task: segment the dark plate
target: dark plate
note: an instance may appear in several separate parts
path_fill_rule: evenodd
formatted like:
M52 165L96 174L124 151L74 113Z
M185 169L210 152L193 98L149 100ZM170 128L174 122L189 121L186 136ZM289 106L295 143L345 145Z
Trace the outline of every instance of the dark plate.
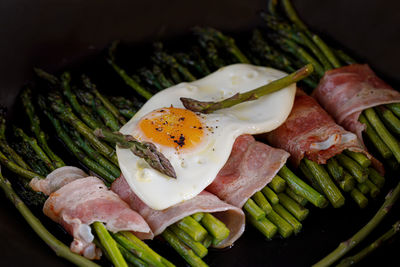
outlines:
M78 64L96 54L114 39L122 39L128 42L145 44L155 40L178 36L187 32L193 25L206 25L230 32L241 32L262 24L256 13L264 8L267 1L214 0L192 1L109 1L89 0L85 1L15 0L3 0L0 4L0 60L0 104L11 107L22 84L32 78L32 67L37 66L50 70L57 70L73 63ZM359 59L368 63L384 78L394 86L400 85L400 52L400 1L346 0L304 0L294 2L304 20L317 32L351 51ZM365 210L359 210L349 198L346 207L339 210L328 208L323 210L313 209L304 224L303 232L298 236L283 240L266 241L253 228L248 227L244 235L231 249L210 252L206 259L209 264L215 266L306 266L314 263L335 248L339 242L351 236L371 218L383 201L384 194L399 180L399 175L392 173L387 179L388 183L379 199L372 201ZM1 266L68 266L69 263L57 257L34 233L1 193L0 199L0 236ZM400 266L398 255L400 243L398 239L392 243L383 247L363 261L361 265ZM398 203L392 212L374 232L364 245L378 237L400 218L400 208ZM167 246L154 242L153 247L174 262L183 265L183 261ZM11 110L18 111L19 107L15 105Z

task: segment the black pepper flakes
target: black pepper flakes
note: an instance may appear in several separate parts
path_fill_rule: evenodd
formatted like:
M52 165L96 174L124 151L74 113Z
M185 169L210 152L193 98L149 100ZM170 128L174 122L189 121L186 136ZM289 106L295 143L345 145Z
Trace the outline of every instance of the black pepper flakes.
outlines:
M177 146L183 147L185 144L185 138L183 134L181 134L179 138L179 140L174 140L175 143L179 145Z

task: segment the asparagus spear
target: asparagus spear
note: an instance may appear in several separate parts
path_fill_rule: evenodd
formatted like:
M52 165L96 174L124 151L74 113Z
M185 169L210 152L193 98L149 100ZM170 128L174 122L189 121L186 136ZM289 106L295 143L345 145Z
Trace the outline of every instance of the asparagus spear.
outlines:
M370 166L371 164L371 160L366 157L363 153L350 151L351 150L344 150L345 154L347 155L358 163L361 167L366 168Z
M313 71L313 66L309 64L289 75L279 79L275 80L268 84L247 92L245 93L239 93L231 97L221 101L217 102L206 102L198 101L193 99L181 97L180 99L185 107L190 110L197 112L207 113L211 113L219 109L231 107L242 102L255 100L262 96L269 94L282 89L310 75Z
M266 218L262 218L261 220L257 220L251 216L246 216L247 220L257 229L262 233L269 239L270 239L275 235L278 230L278 228L270 221Z
M142 241L136 237L136 236L129 232L120 232L115 234L111 233L112 237L123 247L127 250L138 256L139 258L148 263L152 266L161 267L166 266L165 261L167 261L155 252ZM167 266L173 266L170 262Z
M299 204L304 207L308 202L309 201L305 198L296 193L294 190L289 187L287 187L285 191L285 193L289 196ZM329 203L325 200L326 201L325 204L326 205Z
M392 111L383 106L377 106L379 107L375 107L375 109L378 113L386 126L388 127L391 132L397 135L400 135L400 120L394 115Z
M295 234L297 234L301 231L302 227L302 224L294 217L293 217L291 213L285 209L282 205L278 204L275 204L273 208L275 212L279 215L287 222L291 225L293 229Z
M354 59L342 50L340 49L332 49L331 47L331 50L333 50L336 56L346 64L348 65L355 64L356 62L356 60Z
M0 186L4 192L6 196L20 213L25 220L40 238L59 256L79 266L100 266L95 263L81 256L70 251L69 247L68 247L51 234L43 225L38 218L33 215L33 214L15 192L12 187L10 182L2 176L1 171L1 165L0 167Z
M174 84L178 84L184 81L180 76L178 71L174 68L170 67L169 69L169 73L174 83Z
M297 14L293 6L292 5L290 0L282 0L282 4L286 14L290 21L292 21L298 28L306 33L315 43L321 50L332 64L334 68L338 68L341 67L339 61L334 54L326 44L319 36L315 34L310 32L307 27L301 20Z
M174 232L177 237L189 247L201 258L205 257L207 255L208 251L208 249L201 243L192 239L188 234L177 226L176 225L172 225L168 228L173 232Z
M34 70L37 76L41 78L46 81L53 86L57 86L60 82L58 78L55 76L39 68L34 68Z
M126 259L126 261L132 264L137 267L148 267L149 265L145 262L141 260L141 259L137 257L132 253L126 249L118 243L117 242L117 246L120 251L125 259ZM102 249L103 251L105 250L103 249Z
M63 141L70 151L72 153L88 168L99 175L105 179L109 182L113 182L116 178L111 174L104 168L96 162L92 160L82 151L79 148L72 140L68 134L64 131L59 120L52 116L50 112L44 109L44 113L49 119L53 125L59 138Z
M392 111L397 117L400 117L400 104L398 103L393 103L391 104L387 104L386 107Z
M0 163L7 168L13 172L26 179L29 181L32 179L36 177L44 179L46 177L44 177L29 170L25 169L21 167L15 163L11 161L0 151Z
M321 78L324 74L324 69L316 59L311 55L302 47L291 40L289 39L282 38L282 37L278 35L270 34L270 39L274 40L274 42L278 44L283 50L289 53L290 53L296 57L304 64L312 64L315 70L315 73Z
M385 178L378 173L374 168L369 168L369 178L378 188L382 188L385 182Z
M195 27L194 32L199 38L198 39L201 47L206 50L206 54L212 66L217 69L222 67L226 65L223 60L222 60L218 54L217 48L216 48L214 43L210 40L205 38L201 34L197 32Z
M5 134L6 126L5 116L5 112L4 108L0 107L0 151L3 151L6 155L4 156L8 156L10 157L8 158L21 167L27 170L31 170L30 168L20 155L16 152L14 150L11 146L8 145Z
M69 73L70 72L64 72L61 76L62 81L61 83L63 90L63 94L67 99L72 107L72 108L81 118L89 127L93 129L98 128L102 126L101 122L98 121L91 116L90 113L86 112L79 102L78 102L76 94L73 93L71 89L70 84L71 77Z
M196 213L192 215L191 215L193 219L194 219L198 222L200 222L203 217L204 217L204 213L203 212L200 212Z
M91 143L98 151L109 159L115 164L119 164L115 153L115 150L106 144L97 139L90 128L80 120L76 116L68 105L64 104L60 96L56 94L52 94L50 97L52 109L56 112L60 119L66 122L71 125ZM42 109L46 109L46 103L42 103Z
M349 239L339 244L338 248L337 248L328 255L312 266L318 267L319 266L328 266L332 264L347 253L365 238L381 221L387 214L400 195L400 183L398 183L396 187L388 193L383 204L372 219L361 229L353 236Z
M145 89L138 83L133 79L120 67L116 64L115 59L115 51L118 44L118 41L114 41L111 45L109 49L109 57L107 58L107 62L111 65L120 77L124 80L126 84L135 90L138 94L142 96L146 99L150 99L153 95Z
M79 90L81 91L77 91L77 95L81 101L90 107L91 106L96 113L100 116L104 123L107 127L114 131L118 131L120 127L119 123L117 119L108 109L104 107L100 100L92 95L91 93L85 91Z
M151 70L147 68L143 67L138 70L140 76L143 80L147 82L147 84L153 87L158 91L162 90L164 88L158 80L157 78Z
M320 193L322 194L324 193L320 185L317 181L316 179L309 168L307 166L304 161L301 161L299 165L299 169L311 184L312 187Z
M323 65L325 71L332 69L332 65L321 51L305 33L296 29L291 25L283 21L279 21L277 17L265 13L261 13L261 17L267 22L268 27L279 33L281 35L307 47L308 47Z
M365 197L363 193L358 190L359 189L353 188L350 193L352 198L358 205L361 209L365 208L366 207L368 203L368 199Z
M344 171L344 177L342 181L337 181L342 190L346 192L349 192L355 187L356 183L356 182L355 178L346 171Z
M107 110L112 113L112 114L121 124L125 124L126 122L125 118L123 118L116 107L105 97L98 91L96 85L91 82L89 78L85 75L82 75L82 80L86 88L90 89L97 99L99 99Z
M266 213L267 214L272 211L272 206L261 192L256 192L252 197L253 200L257 205L264 213L264 216L261 217L264 217ZM250 212L246 210L248 214L256 219L257 219L256 216L252 215L251 214Z
M344 171L342 166L340 166L336 159L334 157L329 159L328 160L326 166L327 169L330 175L337 181L342 181L344 178Z
M54 153L49 147L47 143L47 137L45 133L41 130L40 125L40 121L39 117L35 114L35 110L34 106L32 102L32 94L30 88L26 87L21 94L21 99L26 113L30 121L30 127L32 131L36 137L40 146L51 160L54 167L58 168L65 165L61 158ZM22 167L26 168L23 165Z
M263 209L261 209L251 198L249 199L248 199L243 207L243 208L248 214L254 218L254 219L259 220L264 217L265 217L266 213Z
M279 193L283 192L286 188L286 184L285 180L280 177L279 175L275 175L275 176L272 180L268 185L270 187L277 193Z
M388 240L398 233L400 230L400 221L397 221L392 227L392 228L380 237L355 255L348 257L342 260L337 266L340 267L344 267L351 266L357 263L361 260L366 256L371 253L376 249L380 247L384 242Z
M205 213L205 214L201 221L202 225L207 229L208 233L214 237L213 242L214 245L218 245L221 241L225 240L229 235L230 234L230 230L225 226L225 224L218 219L216 217L209 213Z
M78 132L74 129L70 129L65 132L69 132L74 139L76 144L95 162L96 162L101 166L102 166L110 173L116 178L120 176L121 172L119 168L105 158L99 153L94 149L92 147L87 141L87 140L83 139Z
M198 241L202 241L207 235L207 230L198 222L191 217L187 216L175 224L179 227L179 228L186 232L193 240Z
M271 221L271 222L277 226L279 234L284 238L291 236L294 230L294 229L291 224L290 224L277 213L273 210L273 211L266 215L266 218Z
M383 158L387 159L391 157L393 155L390 149L380 137L362 113L359 118L360 122L366 125L365 133L367 136L371 141L371 142L382 156Z
M192 59L193 55L194 54L191 55L183 53L176 53L175 56L182 64L184 64L189 67L189 66L195 69L201 76L205 76L209 74L210 72L207 66L204 61L204 59L202 62L198 56L195 60Z
M159 62L163 63L168 66L169 66L173 69L177 70L184 78L185 80L190 82L196 80L196 77L193 76L187 68L178 63L176 59L172 56L163 51L156 51L155 54L156 61Z
M162 86L163 88L167 88L173 86L173 82L168 79L164 74L159 66L155 64L154 66L153 64L153 72L154 74L157 78L159 82Z
M279 193L278 198L279 196L280 202L280 204L286 208L289 212L295 216L297 220L302 221L308 216L309 212L309 210L301 205L284 193Z
M320 186L323 191L325 195L330 201L333 206L333 207L337 208L343 206L345 202L345 200L339 189L336 186L331 179L329 175L324 168L320 165L306 158L303 159L308 168L311 172L313 174L314 178Z
M400 162L400 146L398 142L390 133L379 119L379 118L375 112L374 109L370 108L363 111L364 115L375 130L382 139L392 152L397 161Z
M366 184L369 188L370 195L372 198L376 198L379 195L380 191L378 187L367 178L366 183Z
M336 158L339 162L345 169L351 173L351 175L355 177L359 183L361 183L365 182L365 181L368 176L368 169L363 168L356 162L349 157L345 155L343 153L341 154L336 155Z
M295 193L296 193L302 197L303 197L312 203L316 206L322 208L326 207L328 203L325 197L316 191L311 187L305 183L294 174L290 169L285 166L283 166L279 172L279 175L284 179L285 179L291 189L295 191Z
M166 157L157 151L156 147L151 143L147 142L141 143L132 137L128 135L124 135L120 133L113 133L109 131L101 129L95 129L94 134L98 137L114 143L123 148L129 148L135 155L144 159L151 167L168 176L172 178L176 178L176 174L174 168Z
M199 257L189 248L182 242L178 239L178 238L173 232L168 229L166 229L162 234L163 237L174 249L176 251L181 255L190 266L197 267L204 267L209 266L204 262L202 261L200 257Z
M50 171L53 171L55 168L52 162L46 154L38 144L36 139L32 137L27 136L21 128L15 128L14 131L15 134L21 138L24 142L28 143L35 152L38 157L42 160Z
M103 224L104 223L98 222L94 222L92 225L99 239L102 246L104 247L112 262L116 267L128 267L128 264L127 264L118 247L116 242L111 236Z
M277 204L279 203L279 199L275 192L268 187L267 186L262 189L262 192L267 198L271 203L273 205Z
M28 144L24 142L22 142L14 144L15 150L21 155L23 155L29 165L28 168L21 167L28 170L31 170L36 173L42 176L46 176L48 174L48 170L47 168L43 162L36 154Z
M215 42L220 44L220 45L225 47L238 61L239 62L243 63L250 64L250 62L246 57L240 50L236 45L234 39L228 36L227 36L213 28L207 27L209 28L200 28L198 27L194 30L198 33L196 34L202 35L203 38L207 40L212 40Z
M359 183L358 182L357 187L361 193L365 194L369 193L370 189L367 185L366 182L362 182L364 183Z
M282 53L280 53L271 46L264 40L260 31L256 29L253 31L252 36L250 43L250 48L261 57L267 60L269 64L273 64L277 68L284 70L288 72L292 72L296 70L292 65L291 61Z

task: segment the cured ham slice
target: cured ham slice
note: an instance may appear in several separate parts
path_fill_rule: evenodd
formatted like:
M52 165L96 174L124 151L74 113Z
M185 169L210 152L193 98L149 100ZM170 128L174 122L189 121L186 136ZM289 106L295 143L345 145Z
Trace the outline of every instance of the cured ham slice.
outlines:
M235 141L229 159L219 173L211 185L206 190L216 195L221 199L237 207L241 208L249 198L268 184L286 162L289 155L286 151L274 148L255 140L253 136L249 135L241 135Z
M77 171L77 168L69 167L54 170L42 183L34 183L44 187L46 191L51 193L45 203L43 209L43 213L59 224L72 235L74 239L70 246L71 250L90 259L99 259L101 255L101 251L92 243L94 237L91 231L90 225L96 221L103 222L108 230L112 232L127 231L132 231L137 236L142 239L154 238L150 228L143 218L136 212L116 194L107 188L103 182L98 178L93 176L85 177L84 173ZM67 184L68 176L71 180ZM59 187L63 182L63 187Z
M206 191L202 191L199 195L189 200L185 201L163 210L155 210L147 206L131 189L123 176L122 176L112 183L111 189L115 192L136 211L143 216L150 226L154 233L154 235L159 235L169 226L189 215L199 212L204 212L211 213L225 224L230 229L230 235L222 242L218 244L217 248L223 248L232 245L243 233L245 225L245 216L242 210L224 202L214 195Z
M298 88L293 108L286 122L276 129L266 135L267 139L272 146L278 147L288 151L291 155L290 159L296 167L304 156L320 164L325 164L328 159L340 153L346 149L356 152L361 152L365 154L370 158L372 157L366 151L364 147L355 134L344 130L341 126L337 125L331 116L317 103L315 99L307 95Z
M318 86L314 91L313 95L329 114L335 118L336 122L351 132L356 133L360 140L362 140L362 132L365 128L365 125L359 122L358 119L362 111L368 108L391 103L400 102L400 93L387 84L375 75L368 65L354 64L329 71L325 73Z
M76 167L70 166L65 166L56 169L48 175L47 175L46 179L33 178L30 183L31 188L36 191L42 192L46 195L50 195L53 192L59 189L63 186L77 179L80 179L88 176L84 171Z

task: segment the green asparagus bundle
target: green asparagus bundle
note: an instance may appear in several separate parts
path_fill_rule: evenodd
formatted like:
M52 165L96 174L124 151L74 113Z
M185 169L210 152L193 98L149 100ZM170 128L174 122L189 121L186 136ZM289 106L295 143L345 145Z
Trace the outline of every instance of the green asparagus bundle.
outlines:
M308 214L308 210L302 206L308 201L321 208L328 204L327 198L335 208L344 205L344 197L339 188L348 193L362 209L367 205L368 201L365 189L363 195L356 187L355 179L348 171L343 171L344 167L338 166L341 171L339 175L332 176L326 170L333 170L326 167L308 163L312 165L311 171L307 169L307 173L318 177L317 181L322 185L310 182L314 187L308 185L300 179L286 167L282 171L283 177L287 178L289 183L288 190L290 196L285 194L281 196L284 204L276 206L278 197L275 198L275 202L269 203L269 199L261 193L269 190L265 188L262 192L257 192L246 204L243 208L246 212L249 222L262 232L268 238L273 238L279 227L281 236L290 236L293 232L297 233L301 227L300 221L305 218L304 214ZM385 179L376 172L374 172L375 177L377 173L380 187ZM216 102L217 105L212 105L217 109L225 106ZM375 186L374 195L380 190ZM273 212L270 216L274 221L269 220L267 215ZM183 101L189 101L190 104L195 102L191 99ZM317 188L325 188L325 193L322 189L318 192ZM241 100L236 101L231 104L239 103ZM374 186L371 182L369 186ZM346 158L345 163L349 160Z
M206 264L201 260L208 252L208 247L212 244L216 245L228 237L229 231L227 227L219 220L211 214L206 213L201 219L195 220L190 216L185 218L171 226L171 231L167 230L162 236L189 264L202 265ZM119 168L110 160L97 151L93 144L84 133L79 127L86 127L82 121L80 124L70 123L64 118L65 114L55 113L50 111L43 96L38 99L42 110L52 123L56 130L57 134L69 149L82 163L109 183L112 183L120 174ZM129 144L132 147L132 140L125 140L122 135L112 133L104 129L99 129L95 133L94 138L102 137L98 140L105 138L112 143L117 143L125 147ZM62 97L59 95L50 95L49 98L55 103L62 104ZM112 236L123 246L125 240L123 236L117 235ZM69 116L76 118L71 109L68 109ZM102 230L101 227L94 226L97 232ZM107 249L107 246L102 243L100 238L100 245ZM103 237L109 239L106 234ZM123 249L120 253L124 254ZM126 247L124 248L130 250L130 248Z
M353 64L357 62L341 50L335 50L328 45L316 34L310 31L307 27L301 20L289 0L276 1L276 5L279 1L288 20L283 19L284 15L278 14L277 5L272 9L272 12L262 14L263 19L266 21L268 28L275 34L268 37L272 41L286 53L305 64L310 63L315 67L318 78L321 78L327 70L341 67L345 64ZM358 120L366 126L364 133L369 142L385 161L396 161L396 168L400 162L400 147L398 137L400 133L400 103L384 105L364 110ZM274 65L279 68L283 69L278 59L274 59ZM312 88L316 88L311 83L307 83ZM251 46L256 47L253 43ZM258 52L262 52L259 48Z
M103 224L99 222L94 222L93 228L106 255L115 266L128 266L127 261L135 265L140 261L145 266L149 264L156 266L174 266L169 262L160 256L153 251L143 242L136 238L132 238L133 234L121 232L123 234L129 235L130 238L119 244L111 236ZM50 234L30 212L19 198L15 194L12 190L11 185L7 180L3 180L0 172L0 182L7 195L12 199L16 200L17 207L32 227L49 246L60 251L60 255L70 261L79 265L85 263L89 266L98 266L84 258L69 251L67 247ZM35 177L41 177L36 173L30 172L24 168L31 164L34 165L38 163L31 160L35 157L30 157L26 160L30 164L22 163L21 159L18 163L12 163L15 165L12 169L9 164L3 164L17 175L25 175L24 178L28 181ZM32 143L42 152L36 154L44 153L34 138L29 138L28 142ZM28 138L22 130L18 128L15 134L20 135L24 139ZM33 195L29 201L38 201L33 198L39 198L44 195L32 191L36 196ZM48 166L48 159L40 156L39 159ZM45 170L45 176L55 168L49 168ZM6 121L2 120L3 129L5 129L4 125ZM30 96L28 100L33 107ZM2 141L7 144L5 137ZM45 201L41 201L42 207ZM98 163L93 161L93 163L98 165ZM26 188L27 191L32 189ZM123 257L121 250L123 250ZM120 245L123 249L119 248ZM66 248L69 252L65 251ZM20 202L23 204L18 204Z

